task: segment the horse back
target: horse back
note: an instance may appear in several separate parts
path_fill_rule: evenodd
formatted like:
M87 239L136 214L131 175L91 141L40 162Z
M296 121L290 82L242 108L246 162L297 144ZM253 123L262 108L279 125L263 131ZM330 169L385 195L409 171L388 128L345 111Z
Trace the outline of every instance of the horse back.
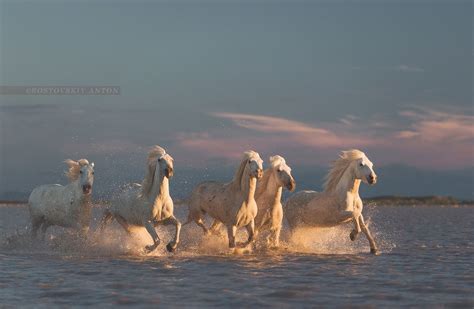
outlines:
M209 214L210 216L223 222L228 218L227 213L232 204L234 204L234 196L230 195L229 185L224 183L213 181L206 181L196 186L191 195L189 206L190 210L194 211L198 210Z

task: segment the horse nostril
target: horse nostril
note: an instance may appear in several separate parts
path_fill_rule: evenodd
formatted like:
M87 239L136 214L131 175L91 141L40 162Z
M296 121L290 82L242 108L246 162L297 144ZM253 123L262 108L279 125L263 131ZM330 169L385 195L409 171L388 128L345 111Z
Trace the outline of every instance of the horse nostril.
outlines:
M294 190L296 186L296 182L293 180L291 180L287 187L289 191L292 191L290 192L294 191Z

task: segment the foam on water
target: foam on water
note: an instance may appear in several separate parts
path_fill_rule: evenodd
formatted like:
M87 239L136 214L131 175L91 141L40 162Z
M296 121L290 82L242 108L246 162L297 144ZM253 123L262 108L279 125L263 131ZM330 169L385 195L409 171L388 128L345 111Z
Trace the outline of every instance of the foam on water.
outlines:
M93 223L87 239L82 239L73 231L57 227L50 227L44 240L32 240L29 234L29 226L26 209L22 209L26 220L22 220L24 225L14 231L8 230L0 237L0 249L21 252L85 256L168 256L172 254L182 256L243 254L266 254L273 250L267 249L265 239L266 233L262 232L259 236L255 248L245 247L240 247L235 250L229 250L225 229L221 228L218 234L204 235L201 229L193 223L183 226L181 232L181 241L175 253L168 253L165 248L166 244L173 238L174 227L157 226L157 230L161 240L160 246L152 253L145 252L144 247L152 243L151 238L144 228L138 227L133 229L132 234L128 235L117 223L110 224L104 231L98 233L96 226L102 210L95 209ZM366 253L370 250L365 235L361 233L356 241L350 241L349 234L352 228L352 224L345 224L331 228L300 228L291 233L285 225L281 234L281 247L278 252L310 253L319 254L355 254ZM395 246L388 236L371 226L372 232L375 236L380 249L385 253ZM237 243L244 243L247 237L246 229L239 229L237 236ZM210 225L210 219L206 224Z

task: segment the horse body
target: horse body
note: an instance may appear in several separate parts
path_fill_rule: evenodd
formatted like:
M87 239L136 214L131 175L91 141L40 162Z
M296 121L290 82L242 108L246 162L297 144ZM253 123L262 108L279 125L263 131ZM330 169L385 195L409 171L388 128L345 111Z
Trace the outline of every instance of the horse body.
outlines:
M228 230L229 244L230 249L235 247L235 236L237 228L246 227L249 234L249 243L253 241L255 224L254 220L258 210L255 198L255 192L258 178L262 176L262 161L258 153L251 151L246 151L243 158L232 182L226 184L217 182L205 182L198 185L193 191L189 200L189 211L187 223L193 221L201 227L206 234L208 231L203 222L204 215L207 213L213 218L225 224Z
M58 184L44 185L35 188L29 196L28 205L32 223L32 236L35 237L40 226L44 238L44 234L49 226L55 225L64 227L77 229L83 233L87 232L90 223L92 206L90 202L90 196L92 191L94 163L89 164L88 160L82 159L77 162L70 160L65 161L69 166L68 176L71 181L68 185L64 186Z
M377 247L373 238L365 222L362 214L363 204L358 192L361 181L370 184L375 184L377 177L374 171L372 162L366 157L364 153L358 150L352 150L348 151L344 151L339 159L335 161L333 169L328 174L324 192L306 191L299 192L288 199L285 206L285 214L291 230L301 226L318 227L330 227L349 222L354 222L354 228L350 234L351 240L354 240L361 231L365 234L370 243L371 253L377 253Z
M116 219L125 230L130 233L130 226L136 226L145 227L153 240L153 245L146 246L146 251L153 251L160 244L160 240L154 226L161 224L175 226L175 232L174 239L166 245L167 250L171 252L175 250L179 242L179 238L181 225L174 215L174 210L173 201L169 193L169 180L173 175L173 159L164 149L159 146L154 146L148 155L147 168L147 173L142 184L132 184L128 185L112 200L111 207L105 212L100 225L100 229L103 229L111 220Z

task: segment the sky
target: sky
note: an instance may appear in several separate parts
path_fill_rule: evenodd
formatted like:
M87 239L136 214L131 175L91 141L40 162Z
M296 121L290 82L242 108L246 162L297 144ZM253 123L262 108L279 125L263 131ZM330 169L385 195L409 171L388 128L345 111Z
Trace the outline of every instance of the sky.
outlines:
M62 182L63 159L86 157L101 164L105 172L115 178L140 177L145 154L149 146L160 143L175 158L177 167L194 170L198 174L224 166L235 166L243 151L255 148L265 159L274 154L283 155L292 166L307 170L326 169L342 149L357 148L362 149L378 168L401 166L439 174L461 172L472 183L474 160L473 60L472 1L264 1L119 1L0 1L0 86L120 86L122 92L117 96L70 96L0 95L0 199L12 192L26 192L40 183ZM429 193L430 184L417 182L416 174L407 173L405 194L414 185ZM472 197L472 192L465 191L462 196ZM322 178L313 182L320 187Z

